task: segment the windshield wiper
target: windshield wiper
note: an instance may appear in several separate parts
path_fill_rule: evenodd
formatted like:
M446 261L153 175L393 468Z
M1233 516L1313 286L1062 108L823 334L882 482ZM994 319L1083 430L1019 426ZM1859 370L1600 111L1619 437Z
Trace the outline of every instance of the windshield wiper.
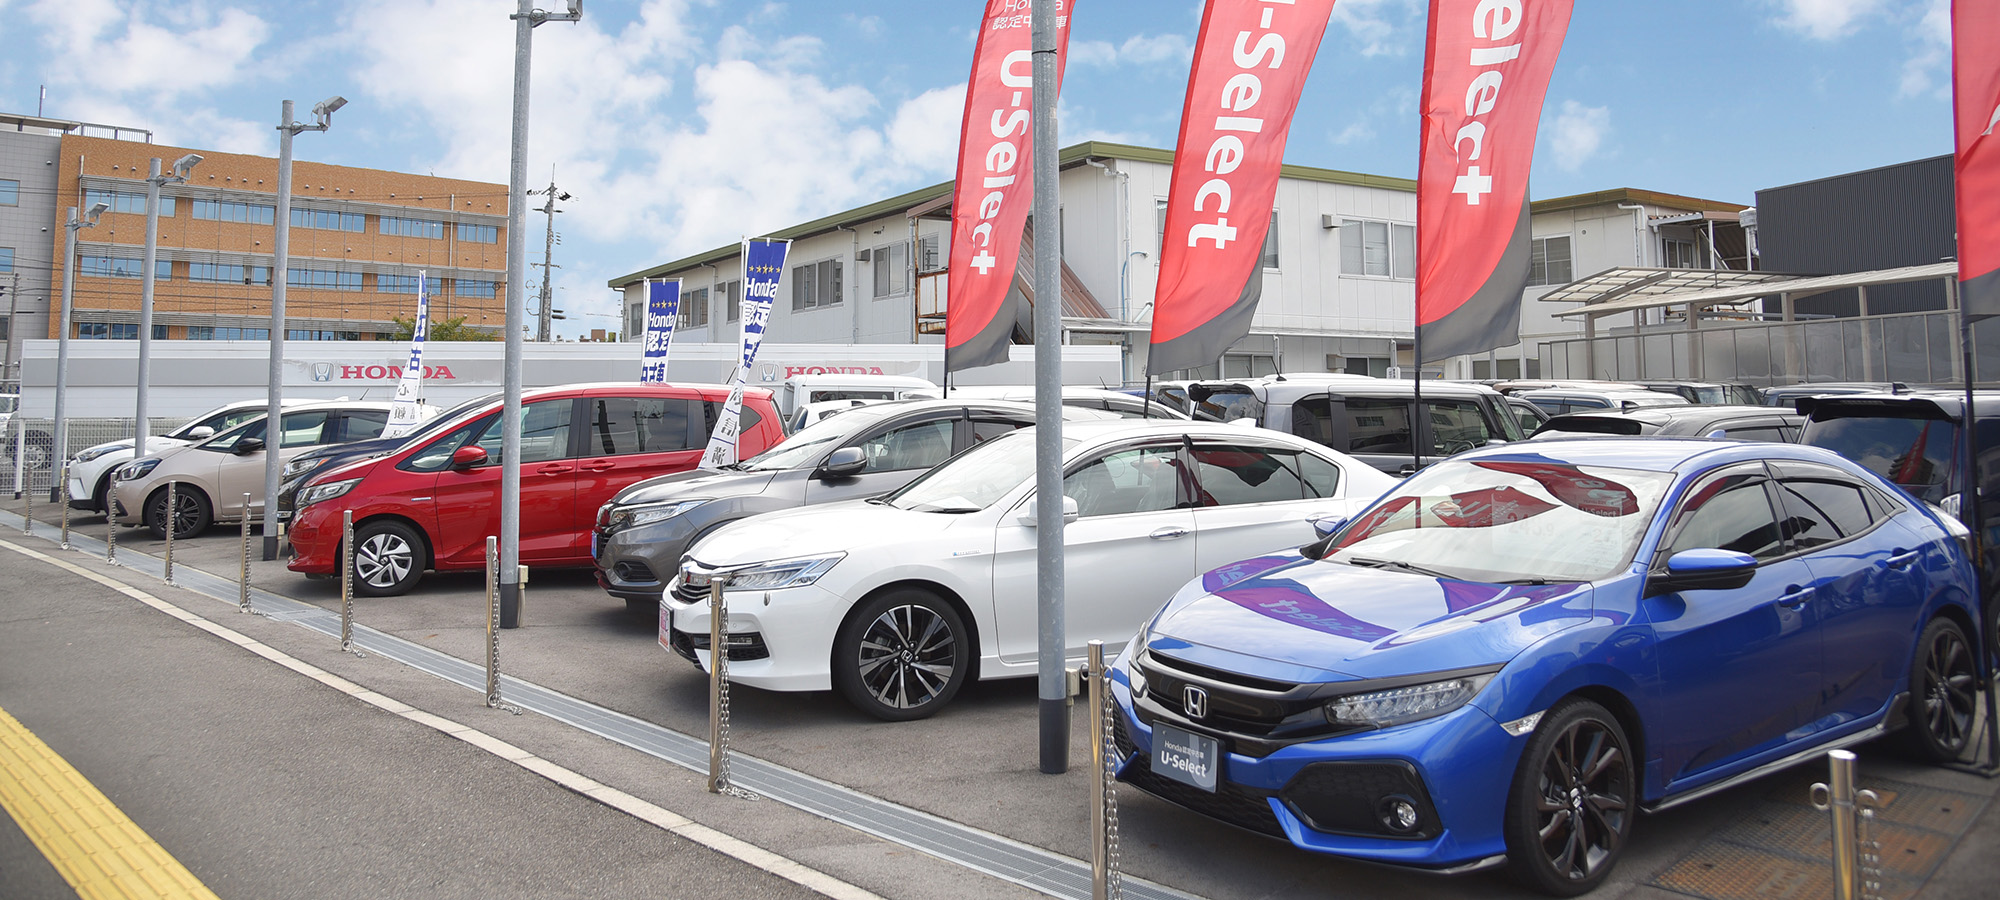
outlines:
M1497 584L1531 586L1538 586L1562 583L1570 583L1564 580L1539 577L1525 577L1521 578L1504 580L1493 582Z
M929 512L947 514L963 514L981 511L982 507L962 506L919 506L911 507L911 511Z
M1369 567L1389 568L1432 577L1456 579L1458 576L1399 560L1389 560L1355 557L1339 561L1353 565Z

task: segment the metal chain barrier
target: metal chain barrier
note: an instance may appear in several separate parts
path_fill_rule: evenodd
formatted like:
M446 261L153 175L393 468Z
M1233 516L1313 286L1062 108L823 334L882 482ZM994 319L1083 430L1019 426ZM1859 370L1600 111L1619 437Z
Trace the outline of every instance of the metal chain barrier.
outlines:
M117 537L120 527L111 507L115 502L116 488L118 483L117 472L123 466L114 466L109 476L109 483L105 498L105 514L107 527L105 560L107 564L116 566Z
M66 499L69 470L69 463L65 460L60 468L56 490L60 509L60 538L59 547L63 550L71 549L69 538L70 528L70 506Z
M31 481L32 470L28 470L30 474L21 476L16 485L22 489L21 494L24 500L23 522L22 535L31 537L34 522L33 515L33 500L35 491ZM17 443L17 470L21 457L21 452Z
M177 482L169 481L166 488L166 502L163 518L165 529L164 580L167 585L173 586L173 553L178 521Z
M504 710L519 716L522 712L519 708L503 703L499 679L499 651L500 607L498 586L499 566L499 546L497 536L487 536L486 552L487 636L487 660L486 705L490 708Z
M729 659L729 636L724 590L730 579L728 575L720 572L710 574L710 691L711 707L709 792L747 799L757 799L757 795L737 787L732 783L730 769L730 694L728 677Z
M1832 818L1831 836L1836 900L1878 900L1880 887L1879 844L1860 830L1872 824L1874 807L1879 806L1879 798L1871 791L1856 791L1855 753L1844 750L1833 750L1828 753L1831 773L1829 783L1816 783L1810 787L1809 798L1816 809L1829 812ZM1864 871L1875 879L1864 883ZM1857 809L1864 811L1857 817Z
M1885 876L1881 861L1881 842L1874 836L1876 811L1881 806L1879 796L1871 790L1858 790L1856 794L1858 867L1860 883L1860 896L1865 900L1883 900L1882 883Z
M245 613L252 612L250 597L250 551L251 493L245 492L243 496L243 512L240 525L241 545L239 583L239 611Z
M341 634L341 652L352 652L353 603L354 537L351 510L343 510L342 515Z
M1113 743L1115 707L1111 700L1110 673L1105 663L1103 641L1093 639L1087 643L1087 661L1088 687L1093 715L1089 716L1091 744L1093 805L1090 819L1092 831L1092 900L1117 900L1122 897L1118 836L1119 825L1115 789L1116 750Z

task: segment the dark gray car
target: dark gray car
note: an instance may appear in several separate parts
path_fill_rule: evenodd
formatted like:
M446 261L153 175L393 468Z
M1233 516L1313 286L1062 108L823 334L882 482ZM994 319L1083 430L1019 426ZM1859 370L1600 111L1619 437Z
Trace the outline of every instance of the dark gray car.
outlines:
M678 568L682 555L706 533L736 520L761 513L877 495L899 488L940 462L975 444L1035 424L1033 404L1009 401L948 399L883 402L853 409L811 424L771 449L728 470L687 472L641 481L622 490L598 511L591 542L599 584L638 613L655 614L662 589ZM1113 413L1066 404L1064 417L1071 420L1116 418Z
M1437 459L1490 443L1520 440L1525 436L1516 417L1499 392L1479 384L1426 380L1421 388L1426 415L1415 414L1417 386L1410 380L1316 374L1273 376L1254 380L1197 382L1189 386L1188 395L1196 404L1196 418L1230 422L1246 419L1255 424L1307 438L1368 463L1391 475L1406 476Z

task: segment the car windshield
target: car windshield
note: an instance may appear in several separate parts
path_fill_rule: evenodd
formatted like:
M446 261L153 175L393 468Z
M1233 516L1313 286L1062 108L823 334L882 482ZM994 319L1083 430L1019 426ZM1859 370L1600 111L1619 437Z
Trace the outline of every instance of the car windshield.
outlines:
M763 453L741 463L741 468L750 471L766 471L787 470L815 464L829 451L846 439L894 412L897 408L881 409L859 407L837 416L830 416L801 429Z
M937 466L904 488L883 499L889 506L914 511L956 513L976 512L988 507L1035 474L1036 455L1032 429L1024 429L985 442ZM1077 442L1064 439L1065 452Z
M1249 390L1240 388L1215 391L1195 405L1194 418L1211 421L1228 422L1246 417L1262 423L1265 404Z
M1324 558L1356 566L1396 568L1466 581L1551 583L1593 580L1611 575L1629 563L1673 475L1666 472L1569 464L1552 461L1481 460L1440 462L1405 481L1344 530Z
M1884 416L1859 416L1809 420L1799 439L1800 443L1829 449L1896 483L1920 499L1934 503L1957 490L1952 472L1954 451L1959 442L1957 426L1951 420Z
M488 405L503 398L503 393L495 392L462 402L423 422L414 430L402 436L403 446L428 438L472 415L483 412Z

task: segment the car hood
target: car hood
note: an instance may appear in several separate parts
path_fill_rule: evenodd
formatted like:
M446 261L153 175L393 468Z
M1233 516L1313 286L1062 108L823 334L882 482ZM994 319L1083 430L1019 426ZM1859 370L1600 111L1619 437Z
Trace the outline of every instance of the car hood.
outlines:
M688 499L715 499L756 494L764 491L778 474L778 470L749 472L741 471L711 471L693 470L646 479L620 490L610 501L612 505L626 505Z
M147 448L150 454L156 455L165 450L186 446L189 442L185 440L164 436L154 435L147 438ZM95 451L101 455L119 451L131 451L134 441L126 439L99 444L80 451L78 455Z
M704 540L690 553L698 563L709 566L729 566L853 551L883 545L911 545L937 537L940 532L965 519L963 515L908 511L860 499L757 515L725 526Z
M384 457L380 455L373 455L341 463L337 463L328 468L310 473L305 478L305 484L319 484L367 476Z
M317 457L358 455L370 455L388 452L402 447L408 440L407 435L390 438L375 438L329 445L312 449L300 454L299 457Z
M1548 635L1592 620L1591 584L1513 585L1471 582L1312 560L1289 554L1247 560L1204 573L1169 602L1150 627L1149 649L1206 666L1275 680L1302 682L1381 678L1505 663Z

